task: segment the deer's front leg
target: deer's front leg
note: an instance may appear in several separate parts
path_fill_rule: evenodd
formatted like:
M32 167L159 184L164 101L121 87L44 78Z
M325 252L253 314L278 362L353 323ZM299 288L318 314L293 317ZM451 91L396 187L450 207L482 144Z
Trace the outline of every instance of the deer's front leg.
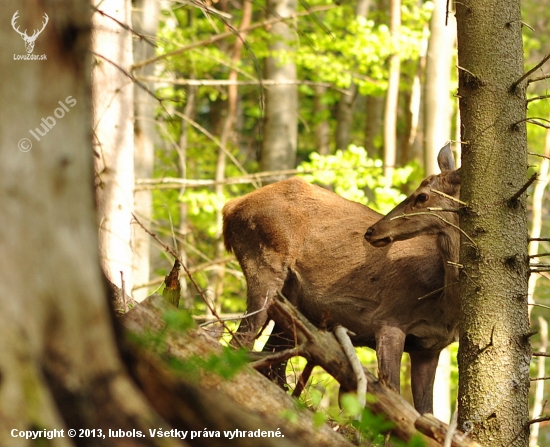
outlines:
M400 393L400 369L401 359L404 347L405 335L399 328L390 326L383 326L376 332L376 351L378 363L378 370L379 379L395 391Z

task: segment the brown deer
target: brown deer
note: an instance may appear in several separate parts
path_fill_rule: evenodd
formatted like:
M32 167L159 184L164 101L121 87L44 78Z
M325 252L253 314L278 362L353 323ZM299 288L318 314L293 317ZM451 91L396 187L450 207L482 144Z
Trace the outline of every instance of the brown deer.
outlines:
M339 323L353 332L352 342L357 346L366 346L376 349L380 379L399 392L400 363L403 351L410 352L412 389L415 406L420 413L432 411L433 380L440 350L455 340L459 306L444 294L444 276L446 268L437 243L439 235L415 233L418 237L390 244L397 237L393 234L369 244L365 241L365 228L382 219L380 214L361 204L349 201L325 189L311 185L298 178L293 178L264 187L227 203L224 208L224 239L227 250L235 253L247 281L247 315L242 319L232 344L250 346L268 317L264 307L279 290L314 324L330 327ZM276 326L265 349L283 349L293 343L279 337ZM440 168L448 174L453 160L439 155ZM439 177L431 177L422 184L436 183ZM436 203L428 186L429 203ZM443 196L436 196L439 203L449 201ZM406 219L398 219L394 224L407 223ZM410 197L397 208L410 202Z

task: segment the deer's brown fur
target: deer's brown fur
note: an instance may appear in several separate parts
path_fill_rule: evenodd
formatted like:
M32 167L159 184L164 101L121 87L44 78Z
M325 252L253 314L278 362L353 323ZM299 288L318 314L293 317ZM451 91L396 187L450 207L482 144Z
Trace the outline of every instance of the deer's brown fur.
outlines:
M375 247L365 241L365 229L384 217L367 207L347 200L325 189L309 184L298 178L292 178L262 188L243 197L231 200L224 208L224 239L227 250L235 253L247 281L247 313L261 309L280 290L314 324L331 326L339 323L355 333L351 340L358 346L368 346L377 350L379 377L399 392L400 361L403 350L411 354L413 395L417 409L422 412L432 411L433 379L440 351L455 339L459 310L455 303L446 299L443 292L445 267L437 240L440 236L432 232L391 244L398 237L379 243L385 247ZM249 348L268 316L263 311L243 319L236 334L238 340ZM290 343L276 336L277 329L266 346L277 349L287 347Z

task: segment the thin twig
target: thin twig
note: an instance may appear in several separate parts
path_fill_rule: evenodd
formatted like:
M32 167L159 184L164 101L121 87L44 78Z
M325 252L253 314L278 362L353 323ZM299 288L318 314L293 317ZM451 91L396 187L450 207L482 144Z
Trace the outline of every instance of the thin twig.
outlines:
M548 380L550 380L550 377L548 376L546 377L540 377L530 378L530 381Z
M446 198L456 202L464 206L467 206L467 203L459 199L445 193L441 191L435 189L431 189L431 191L436 193Z
M135 215L133 212L132 216L138 225L158 243L169 253L176 259L177 259L184 270L187 276L205 303L209 310L223 326L226 331L232 336L234 335L233 331L231 330L219 316L214 306L211 305L209 301L205 295L205 291L201 289L195 280L191 273L187 267L183 262L178 253L171 247L162 242L158 236L145 227ZM242 345L239 340L235 338L238 343Z
M157 97L149 88L130 73L120 66L111 60L100 54L93 51L91 53L96 56L104 60L112 65L120 71L131 80L139 87L156 100L164 111L169 114L162 102L164 99Z
M92 9L101 15L112 20L113 21L123 28L129 31L133 34L139 37L140 39L145 41L152 46L156 48L157 47L156 43L151 40L150 40L145 36L143 34L139 33L132 28L128 25L127 24L120 21L94 6L92 5Z
M536 351L532 353L533 356L544 357L550 357L550 352L546 352Z
M184 46L172 51L139 62L133 65L131 69L132 71L170 57L175 56L195 48L203 46L207 46L219 41L235 35L236 31L232 30L212 36L207 39ZM311 14L312 12L323 11L335 8L338 5L322 5L310 8L308 11L299 12L288 17L277 17L253 24L239 32L248 32L262 27L271 25L279 22L292 21L298 17Z
M550 157L546 155L536 153L532 152L528 152L528 156L529 155L537 156L543 158L550 159Z
M548 54L536 65L531 69L528 71L521 77L518 80L512 84L512 89L514 89L524 80L537 70L543 65L550 59L550 54ZM530 80L528 80L529 84Z
M535 258L539 257L550 256L550 252L546 252L542 253L533 255L530 255L529 258Z
M541 100L550 98L550 95L540 95L542 96L538 96L527 99L527 103L538 100Z
M540 241L549 242L550 240L550 238L529 238L529 241Z
M538 81L545 80L549 78L550 78L550 74L548 74L535 78L533 78L529 79L528 83L536 82Z
M550 420L550 415L546 415L548 416L545 416L533 419L528 422L528 425L531 425L537 423L548 421Z
M424 215L430 215L438 218L444 222L451 226L463 234L473 245L477 250L477 245L473 239L458 226L450 222L441 216L433 212L416 212L418 213L413 213L403 214L392 218L389 220L393 220L401 218L406 218L411 216Z
M201 324L198 326L203 327L212 324L218 321L233 321L245 319L251 316L259 313L266 310L267 308L267 303L269 296L270 295L266 294L266 298L262 307L262 308L259 309L255 311L234 317L220 318L217 319L213 321L209 321Z

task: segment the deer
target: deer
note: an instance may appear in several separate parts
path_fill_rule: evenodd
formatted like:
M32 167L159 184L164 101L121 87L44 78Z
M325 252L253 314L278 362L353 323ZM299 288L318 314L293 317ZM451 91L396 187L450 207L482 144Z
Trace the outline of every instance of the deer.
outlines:
M351 331L353 345L370 347L376 351L379 379L396 392L400 390L400 369L402 353L408 351L411 361L411 383L414 405L420 413L433 412L433 382L440 351L456 339L459 305L448 295L445 287L447 267L445 255L439 247L440 234L430 230L409 231L402 237L390 228L414 222L403 218L390 220L366 206L346 199L328 190L295 177L260 188L246 195L229 201L223 208L223 236L226 249L235 254L247 282L247 310L230 344L251 348L259 330L263 328L268 316L265 308L279 291L307 318L316 326L329 328L339 324ZM448 201L445 196L431 193L430 187L440 188L437 176L426 179L419 189L425 188L426 201L415 192L388 215L401 216L409 203L430 203L432 207ZM279 350L292 347L292 343L280 335L276 324L264 350ZM454 170L454 163L441 150L439 163L444 175ZM454 192L442 187L444 193ZM414 221L421 220L417 212Z
M16 27L16 22L18 18L18 11L16 11L12 17L11 23L12 27L22 38L24 40L27 53L30 54L33 52L36 39L42 32L45 28L49 20L48 16L45 12L44 17L44 21L40 30L34 30L33 34L30 36L27 35L26 30L23 32L19 31L19 26Z

